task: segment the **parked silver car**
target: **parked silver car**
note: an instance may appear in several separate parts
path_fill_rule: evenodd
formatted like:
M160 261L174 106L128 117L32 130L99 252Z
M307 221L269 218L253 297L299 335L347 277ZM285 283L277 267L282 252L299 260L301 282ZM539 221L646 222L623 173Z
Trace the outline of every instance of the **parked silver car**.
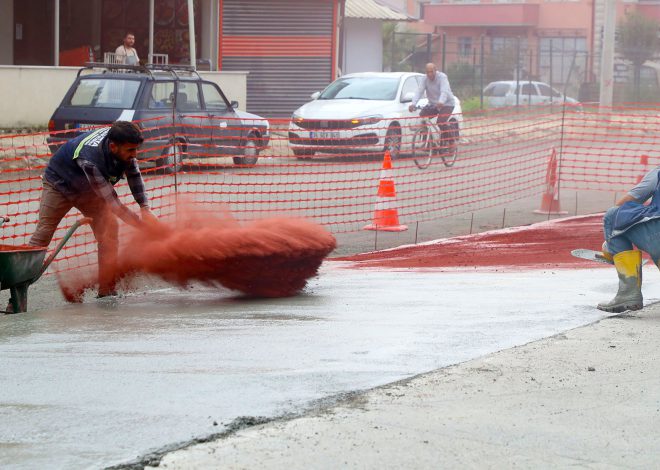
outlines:
M489 107L505 107L519 105L560 104L564 104L564 95L544 82L532 81L522 81L518 82L513 80L511 81L497 81L489 83L484 90L484 97ZM576 99L569 97L565 97L566 104L574 106L580 106L580 104ZM518 96L518 101L516 101L516 93Z

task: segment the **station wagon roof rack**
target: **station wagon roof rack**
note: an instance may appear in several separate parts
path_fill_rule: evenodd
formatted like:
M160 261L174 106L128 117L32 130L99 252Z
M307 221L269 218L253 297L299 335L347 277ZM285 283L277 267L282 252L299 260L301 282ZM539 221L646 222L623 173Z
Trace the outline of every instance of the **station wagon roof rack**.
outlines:
M195 75L201 79L201 77L194 67L190 65L158 64L135 65L117 64L112 64L97 62L88 62L78 71L77 76L80 76L84 70L103 69L102 73L113 72L136 73L143 73L153 77L153 72L169 72L173 77L177 79L181 78L181 72L191 75Z

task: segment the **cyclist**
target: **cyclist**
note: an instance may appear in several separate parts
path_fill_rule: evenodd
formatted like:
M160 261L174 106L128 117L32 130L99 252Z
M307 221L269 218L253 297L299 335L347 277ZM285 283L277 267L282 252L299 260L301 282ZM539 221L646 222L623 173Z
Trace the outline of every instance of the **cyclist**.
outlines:
M446 135L446 131L448 130L447 121L453 111L455 103L455 99L449 82L446 74L438 71L435 63L428 63L426 66L426 74L414 96L412 103L409 107L409 111L413 112L425 91L428 104L419 112L422 117L437 115L437 122L443 136Z

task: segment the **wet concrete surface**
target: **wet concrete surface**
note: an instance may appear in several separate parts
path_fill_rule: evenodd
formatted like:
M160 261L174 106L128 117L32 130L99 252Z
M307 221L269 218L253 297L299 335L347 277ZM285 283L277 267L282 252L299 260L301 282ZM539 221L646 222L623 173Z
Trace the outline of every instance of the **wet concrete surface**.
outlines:
M304 296L273 300L250 300L233 297L231 293L199 286L187 291L159 289L119 298L117 302L102 300L0 318L0 468L96 468L130 462L154 451L179 447L190 440L222 432L237 418L244 416L274 417L303 410L315 401L363 390L551 335L602 318L592 305L610 296L615 280L610 269L474 273L470 272L354 271L334 262L324 264L320 277L312 281ZM645 293L647 300L660 297L660 288L650 284Z

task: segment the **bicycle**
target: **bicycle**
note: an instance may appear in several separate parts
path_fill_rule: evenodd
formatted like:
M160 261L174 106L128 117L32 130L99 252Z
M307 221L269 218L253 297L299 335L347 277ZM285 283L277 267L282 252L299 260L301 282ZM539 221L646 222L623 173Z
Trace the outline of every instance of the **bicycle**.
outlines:
M436 122L437 114L430 114L425 116L420 113L423 122L413 135L412 145L413 159L418 168L425 169L430 165L434 155L439 155L442 159L445 166L450 167L454 165L458 155L458 147L459 129L458 122L450 116L447 122L447 127L443 133ZM416 105L416 109L423 109L425 108Z

